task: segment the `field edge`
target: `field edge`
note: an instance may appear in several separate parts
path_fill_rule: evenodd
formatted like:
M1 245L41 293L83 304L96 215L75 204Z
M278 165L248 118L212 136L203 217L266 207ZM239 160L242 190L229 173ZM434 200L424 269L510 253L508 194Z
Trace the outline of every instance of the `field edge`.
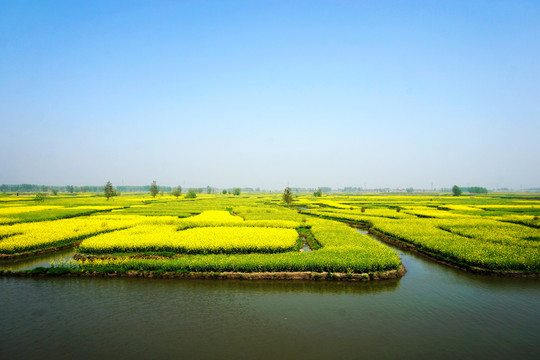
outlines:
M506 277L508 277L540 278L540 272L534 272L503 270L495 270L473 266L465 263L459 263L443 256L420 249L413 244L402 241L384 233L376 230L371 227L368 227L367 231L381 241L391 244L420 255L438 263L455 268L460 270L478 274Z
M249 273L237 272L187 272L135 271L131 270L127 271L122 271L118 270L102 272L96 271L90 271L74 268L67 267L37 268L31 270L15 271L4 270L0 272L0 276L57 276L100 277L154 278L171 279L204 279L225 280L229 279L240 280L283 280L344 281L365 281L398 279L404 276L406 272L405 268L402 264L398 270L391 270L383 272L355 273L309 272L311 271L298 272L253 272Z

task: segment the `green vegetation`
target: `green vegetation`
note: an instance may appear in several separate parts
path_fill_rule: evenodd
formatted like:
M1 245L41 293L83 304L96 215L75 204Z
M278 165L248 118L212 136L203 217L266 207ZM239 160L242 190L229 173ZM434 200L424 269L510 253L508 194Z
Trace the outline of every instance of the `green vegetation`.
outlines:
M488 190L484 187L468 187L467 190L469 193L482 194L487 194L488 192Z
M185 197L187 199L195 199L197 196L196 192L192 189L190 189L187 193Z
M158 188L155 179L150 186L150 193L153 198L155 198L158 193L159 193L159 189Z
M104 187L104 194L107 200L109 200L111 197L116 196L116 193L111 182L109 180Z
M285 187L282 197L283 202L289 205L293 202L293 196L289 187L287 187L286 189Z
M179 198L181 196L182 192L182 188L181 186L177 186L177 187L173 189L172 194L174 196L177 198Z

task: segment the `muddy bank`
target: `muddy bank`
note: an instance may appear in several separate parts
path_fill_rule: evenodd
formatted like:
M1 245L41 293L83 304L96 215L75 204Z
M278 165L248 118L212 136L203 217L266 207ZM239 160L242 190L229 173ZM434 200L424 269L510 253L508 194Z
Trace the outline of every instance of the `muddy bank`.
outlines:
M374 236L382 241L386 242L430 259L436 262L461 270L479 274L495 276L513 277L536 278L540 278L540 273L532 272L509 271L495 270L477 267L461 263L457 263L448 258L444 258L443 256L419 249L412 244L401 241L395 238L369 227L367 231Z
M19 271L17 272L5 271L0 272L0 275L7 276L37 276L42 277L46 276L110 277L145 278L180 279L217 279L224 280L228 279L245 280L309 280L320 281L324 280L337 281L365 281L380 280L397 279L403 276L407 271L402 265L399 270L393 270L385 272L377 272L357 274L322 272L263 272L248 273L234 272L178 272L122 271L107 272L89 271L82 271L78 269L62 268L53 268L53 272L46 269L42 271Z

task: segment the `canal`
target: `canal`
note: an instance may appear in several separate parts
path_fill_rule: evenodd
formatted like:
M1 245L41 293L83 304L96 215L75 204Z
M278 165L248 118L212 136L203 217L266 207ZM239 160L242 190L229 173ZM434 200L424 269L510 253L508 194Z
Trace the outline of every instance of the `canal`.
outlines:
M453 359L460 358L483 359L540 359L540 281L533 279L489 277L465 273L430 261L418 256L397 249L408 272L402 279L363 283L337 282L204 280L52 277L44 278L0 277L0 355L1 359L96 359L100 358L159 359L171 358L308 359ZM52 259L42 258L30 266L41 266ZM68 260L71 255L68 250L61 255Z

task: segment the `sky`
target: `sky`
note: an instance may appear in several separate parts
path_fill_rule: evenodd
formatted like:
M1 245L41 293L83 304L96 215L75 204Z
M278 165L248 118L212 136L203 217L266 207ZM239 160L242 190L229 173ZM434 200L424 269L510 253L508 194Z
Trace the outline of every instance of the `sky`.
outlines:
M540 1L114 1L0 1L0 183L11 184L25 183L51 185L101 185L110 180L114 185L148 185L155 179L159 185L194 187L258 187L269 190L290 187L440 188L454 185L519 188L540 187Z

